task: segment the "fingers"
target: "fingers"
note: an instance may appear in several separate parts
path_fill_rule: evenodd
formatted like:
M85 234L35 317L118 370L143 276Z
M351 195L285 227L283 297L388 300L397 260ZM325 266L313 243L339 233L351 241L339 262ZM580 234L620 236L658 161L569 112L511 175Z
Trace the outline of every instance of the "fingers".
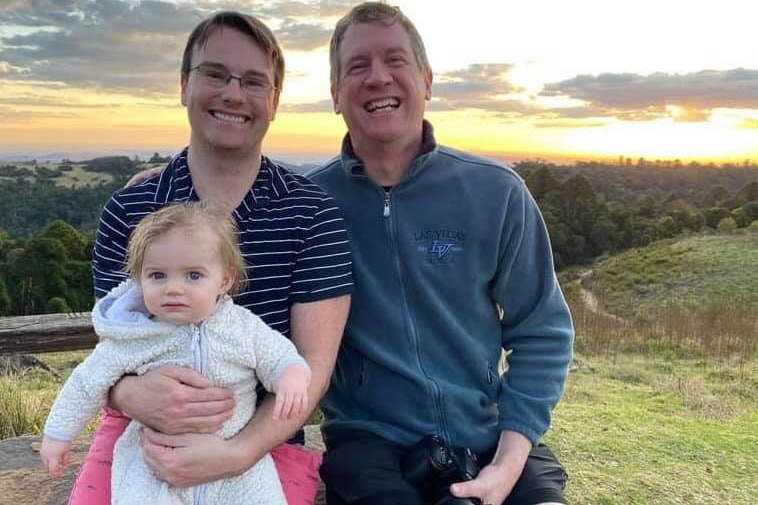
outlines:
M151 178L159 173L163 169L160 167L153 168L141 171L131 177L126 184L125 187L131 187Z
M189 432L198 433L213 433L219 430L225 421L227 421L231 416L234 410L230 409L214 414L205 416L189 417L185 418L182 422L177 433L185 433Z
M141 439L143 447L150 446L152 447L154 451L162 451L165 449L174 449L178 447L182 447L186 445L183 435L171 435L159 432L146 426L142 428Z
M274 409L272 415L273 419L290 419L303 413L307 409L308 403L306 392L292 393L284 391L277 394Z
M67 461L64 461L67 459L65 455L59 455L61 456L43 457L42 460L43 466L47 469L48 473L54 477L57 478L61 477L62 473L62 469L66 466Z
M164 365L148 372L145 377L157 377L161 376L173 379L186 385L191 387L201 389L208 388L213 384L205 377L196 371L189 368L181 367L173 365Z
M280 393L276 394L275 400L275 404L274 409L272 415L273 419L288 419L289 413L292 407L292 399L290 395L284 391Z

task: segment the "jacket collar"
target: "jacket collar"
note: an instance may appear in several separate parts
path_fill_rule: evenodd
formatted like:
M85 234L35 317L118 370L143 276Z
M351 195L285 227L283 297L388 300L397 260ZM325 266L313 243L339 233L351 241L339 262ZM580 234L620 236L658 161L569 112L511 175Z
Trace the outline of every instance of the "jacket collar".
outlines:
M422 129L422 146L421 151L409 166L404 179L405 180L415 177L429 162L436 154L438 150L438 146L435 139L432 124L428 121L424 119ZM367 177L363 163L356 155L348 132L343 139L340 157L343 168L348 175L356 177Z

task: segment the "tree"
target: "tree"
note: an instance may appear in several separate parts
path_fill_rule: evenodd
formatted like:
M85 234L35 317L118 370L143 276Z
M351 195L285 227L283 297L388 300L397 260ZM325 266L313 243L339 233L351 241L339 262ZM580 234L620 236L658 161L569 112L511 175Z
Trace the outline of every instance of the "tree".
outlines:
M560 184L549 169L545 167L541 167L530 172L525 180L527 186L535 199L540 199L552 191L556 191L560 189Z
M72 311L68 306L65 299L61 297L53 297L48 300L45 306L45 313L53 314L56 313L67 313Z
M717 228L719 232L724 233L733 233L737 229L737 225L734 219L730 217L726 217L721 220L718 224Z
M754 201L758 201L758 181L751 181L741 188L736 194L733 200L733 206L739 206L743 205L748 202Z
M740 207L735 209L730 213L730 217L734 220L738 228L743 228L748 226L751 222L751 220L745 211L744 207Z
M1 278L0 281L0 316L6 316L12 314L11 309L11 300L7 291L6 285Z
M69 224L61 220L57 219L52 222L37 235L40 238L45 238L57 240L66 248L67 259L76 260L86 260L89 256L86 250L87 242L87 237L82 234Z

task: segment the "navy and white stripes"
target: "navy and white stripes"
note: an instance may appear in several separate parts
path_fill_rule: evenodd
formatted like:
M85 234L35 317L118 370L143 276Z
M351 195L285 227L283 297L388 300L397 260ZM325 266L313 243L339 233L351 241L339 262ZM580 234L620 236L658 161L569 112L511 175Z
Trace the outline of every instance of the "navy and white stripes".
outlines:
M235 298L237 303L248 308L275 329L288 336L290 328L289 314L290 304L321 300L352 292L351 253L344 222L339 208L318 186L303 177L287 171L263 157L259 174L253 186L234 213L239 229L239 243L247 263L248 282ZM132 230L143 217L170 203L197 199L190 176L185 150L173 158L160 174L138 185L117 191L106 204L99 223L93 257L93 270L96 295L99 299L126 277L123 271L127 243Z

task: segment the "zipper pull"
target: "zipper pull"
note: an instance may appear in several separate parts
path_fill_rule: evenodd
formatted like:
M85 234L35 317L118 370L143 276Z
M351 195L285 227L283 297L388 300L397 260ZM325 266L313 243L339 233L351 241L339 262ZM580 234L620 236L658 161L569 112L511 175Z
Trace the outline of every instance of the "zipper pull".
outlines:
M388 217L390 216L390 190L385 189L384 192L384 198L383 217L387 218Z

